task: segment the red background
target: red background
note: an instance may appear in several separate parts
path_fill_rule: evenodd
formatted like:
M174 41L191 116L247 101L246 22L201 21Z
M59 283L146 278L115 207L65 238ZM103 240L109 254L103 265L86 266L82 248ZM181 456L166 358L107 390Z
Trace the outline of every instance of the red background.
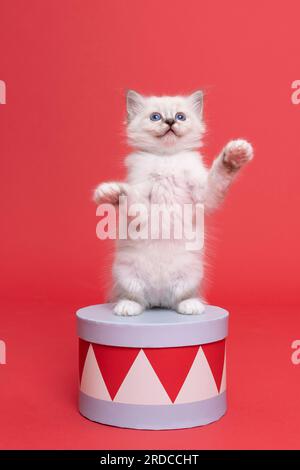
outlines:
M290 362L291 342L300 336L299 297L300 225L297 219L299 211L299 129L300 107L291 103L291 83L299 77L299 22L300 6L298 1L218 0L97 0L1 0L0 55L0 78L7 84L7 105L0 105L0 192L2 220L0 234L1 265L0 278L1 301L0 338L7 343L7 365L0 367L0 448L291 448L299 446L298 437L300 416L299 387L299 369ZM109 272L111 245L97 240L95 207L91 201L91 191L99 181L124 177L122 161L128 151L122 127L124 115L124 90L128 87L147 93L185 93L201 87L205 92L205 117L208 127L204 150L208 163L230 138L247 137L255 146L255 158L232 189L223 208L214 218L207 297L210 302L229 308L231 312L231 332L229 344L230 409L224 420L208 427L183 431L147 432L113 429L86 421L76 412L76 338L74 312L80 306L103 301Z

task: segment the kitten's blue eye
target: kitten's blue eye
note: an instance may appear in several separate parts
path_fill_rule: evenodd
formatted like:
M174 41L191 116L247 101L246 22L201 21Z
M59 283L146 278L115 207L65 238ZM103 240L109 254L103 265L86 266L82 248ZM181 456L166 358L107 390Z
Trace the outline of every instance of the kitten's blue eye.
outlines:
M175 117L177 119L175 120L182 121L186 120L186 115L183 113L177 113Z
M156 113L152 113L150 116L150 119L153 121L158 121L162 119L162 117L160 113L154 112Z

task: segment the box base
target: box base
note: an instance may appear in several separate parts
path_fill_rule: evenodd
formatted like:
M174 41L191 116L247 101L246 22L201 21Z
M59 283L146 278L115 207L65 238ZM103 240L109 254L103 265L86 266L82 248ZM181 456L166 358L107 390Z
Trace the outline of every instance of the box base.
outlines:
M126 428L156 430L190 428L205 425L213 422L221 418L225 413L227 408L226 391L216 396L209 399L191 403L184 404L162 405L136 405L110 402L93 398L80 391L79 400L79 409L81 414L90 420L104 424L109 425Z

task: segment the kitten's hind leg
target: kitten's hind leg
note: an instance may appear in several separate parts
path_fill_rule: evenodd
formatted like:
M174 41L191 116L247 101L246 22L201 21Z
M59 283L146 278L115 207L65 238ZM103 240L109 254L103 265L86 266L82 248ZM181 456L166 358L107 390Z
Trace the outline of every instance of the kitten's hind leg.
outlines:
M114 308L114 312L116 315L125 316L132 316L139 315L145 309L142 305L135 301L127 299L122 299L117 302L117 303Z
M177 304L177 305L176 309L178 313L183 314L187 314L191 315L195 314L199 314L203 313L205 309L205 305L203 304L199 298L193 297L195 298L190 298L183 300Z
M143 312L145 308L144 295L144 283L140 280L136 278L132 277L131 278L124 276L118 281L116 288L117 292L116 297L118 301L114 308L114 314L122 316L131 316L138 315Z
M172 305L175 310L179 313L184 314L200 314L204 312L205 306L203 302L197 297L196 297L200 280L202 275L196 272L193 279L188 279L187 277L183 278L178 278L176 282L172 285Z

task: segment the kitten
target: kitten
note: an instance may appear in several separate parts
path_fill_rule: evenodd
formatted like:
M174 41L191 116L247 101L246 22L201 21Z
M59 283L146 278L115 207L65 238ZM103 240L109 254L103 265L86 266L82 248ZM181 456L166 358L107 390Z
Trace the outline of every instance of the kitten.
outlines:
M125 195L131 202L143 202L149 209L155 203L161 203L170 208L174 205L203 203L206 212L212 211L220 205L230 185L243 165L253 158L253 147L246 141L241 139L230 141L215 160L210 169L206 168L198 151L205 128L202 116L203 102L203 94L199 90L189 96L180 96L146 97L130 89L127 94L127 132L129 144L135 149L126 159L128 174L126 182L109 182L100 184L95 191L94 198L97 204L106 203L118 204L120 196ZM158 306L175 309L182 314L201 314L204 310L204 301L198 294L203 276L203 261L202 250L195 251L187 250L184 241L172 240L130 240L118 240L113 268L114 287L113 294L116 304L113 311L118 315L138 315L146 308Z

